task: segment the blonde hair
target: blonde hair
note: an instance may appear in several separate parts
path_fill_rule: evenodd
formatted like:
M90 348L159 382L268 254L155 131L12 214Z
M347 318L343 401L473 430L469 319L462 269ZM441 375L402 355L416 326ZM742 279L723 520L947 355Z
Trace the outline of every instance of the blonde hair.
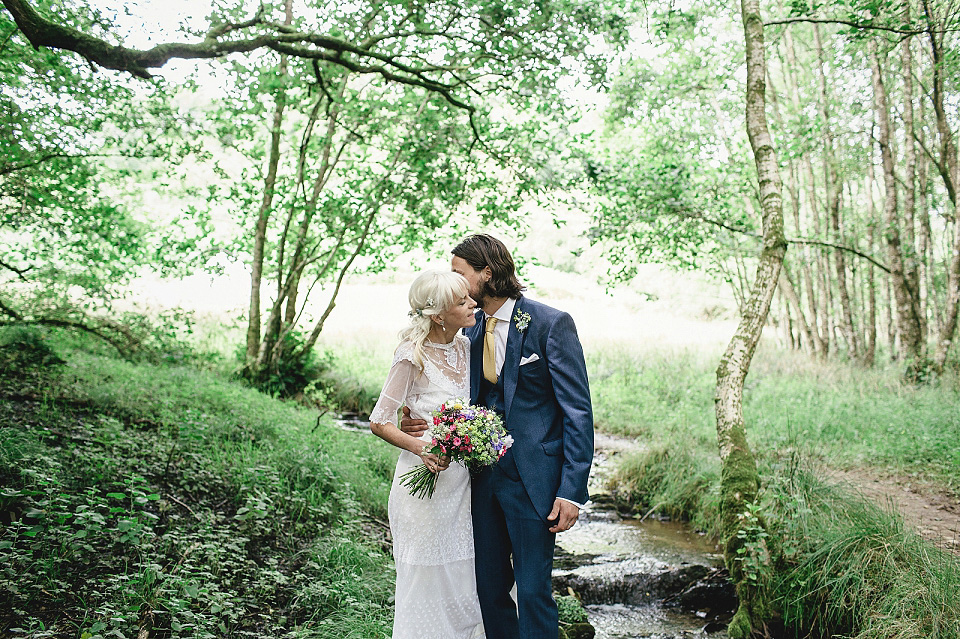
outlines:
M430 331L433 316L444 313L469 292L468 281L460 274L449 271L429 270L418 275L412 283L408 294L410 325L399 334L400 340L412 342L414 351L414 362L422 371L423 367L423 345Z

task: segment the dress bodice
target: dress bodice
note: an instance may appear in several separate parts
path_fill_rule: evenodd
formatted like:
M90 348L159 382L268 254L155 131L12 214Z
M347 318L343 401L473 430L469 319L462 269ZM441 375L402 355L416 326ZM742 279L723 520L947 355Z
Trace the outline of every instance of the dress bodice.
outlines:
M428 341L423 343L422 368L417 365L413 342L404 341L397 348L391 368L378 401L370 417L371 422L384 424L388 423L395 424L397 412L402 405L409 406L412 418L420 418L432 423L432 413L444 403L454 398L469 399L469 360L470 354L469 339L459 333L450 344L440 344Z

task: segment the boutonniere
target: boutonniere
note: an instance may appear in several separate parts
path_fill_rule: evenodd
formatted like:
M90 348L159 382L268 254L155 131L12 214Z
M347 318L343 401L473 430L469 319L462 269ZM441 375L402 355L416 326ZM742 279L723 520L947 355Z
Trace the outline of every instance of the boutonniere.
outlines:
M513 319L519 332L522 333L526 330L531 320L531 316L527 313L518 309L515 314Z

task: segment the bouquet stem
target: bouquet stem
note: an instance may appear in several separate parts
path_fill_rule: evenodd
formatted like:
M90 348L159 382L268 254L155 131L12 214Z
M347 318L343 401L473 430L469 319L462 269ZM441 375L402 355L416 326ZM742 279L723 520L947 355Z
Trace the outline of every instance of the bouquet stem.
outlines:
M400 476L400 485L408 487L411 495L421 498L425 497L430 498L434 493L436 486L438 475L428 470L425 464L419 464Z

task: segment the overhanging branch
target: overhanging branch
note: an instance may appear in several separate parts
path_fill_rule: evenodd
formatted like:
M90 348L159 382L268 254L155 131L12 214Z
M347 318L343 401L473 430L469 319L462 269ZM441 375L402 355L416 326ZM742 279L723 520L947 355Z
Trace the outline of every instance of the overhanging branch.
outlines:
M810 17L799 16L793 17L764 21L764 27L777 25L801 23L828 24L839 25L864 30L875 30L898 34L906 37L920 34L927 33L929 29L923 28L911 29L899 27L894 27L866 22L861 22L836 18L816 18ZM954 32L959 29L948 29L939 33Z
M472 113L475 108L453 95L454 86L429 77L444 72L445 67L438 65L412 66L404 62L401 56L382 53L327 35L294 31L286 26L265 21L261 10L248 21L212 26L203 41L194 43L163 43L144 50L111 44L99 38L59 23L42 15L26 0L3 0L3 4L12 16L17 26L35 49L45 47L75 52L100 67L126 72L144 79L152 78L151 70L162 67L173 59L211 59L268 48L289 55L307 59L321 59L361 74L377 74L390 81L423 88L441 95L452 105ZM226 35L239 33L258 26L268 32L244 38L223 40ZM356 59L372 61L365 64Z
M888 267L871 256L857 249L850 247L818 240L801 238L795 239L786 238L786 244L808 245L824 247L846 252L857 256L869 262L881 270L889 274L891 271ZM696 219L738 234L747 236L756 239L763 239L760 235L746 229L728 224L722 221L709 218L698 213L678 212L681 217Z

